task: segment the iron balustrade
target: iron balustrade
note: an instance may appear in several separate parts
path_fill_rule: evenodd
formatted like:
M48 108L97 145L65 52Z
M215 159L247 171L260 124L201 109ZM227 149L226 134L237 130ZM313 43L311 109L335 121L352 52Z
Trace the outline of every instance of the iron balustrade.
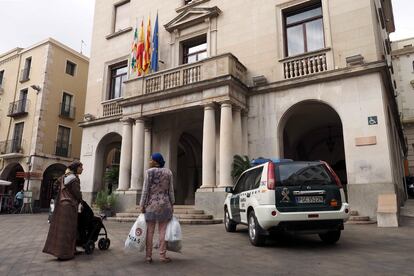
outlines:
M55 142L55 155L58 156L65 157L69 157L71 153L71 144L60 142L56 141L58 142Z
M13 139L11 140L1 141L0 144L0 154L23 153L23 150L24 140L20 139Z
M75 119L76 109L75 107L69 105L64 103L60 103L60 109L59 116L66 118L73 119Z
M8 116L11 117L22 115L24 115L28 113L28 108L30 101L26 99L24 100L20 100L10 103L8 112Z

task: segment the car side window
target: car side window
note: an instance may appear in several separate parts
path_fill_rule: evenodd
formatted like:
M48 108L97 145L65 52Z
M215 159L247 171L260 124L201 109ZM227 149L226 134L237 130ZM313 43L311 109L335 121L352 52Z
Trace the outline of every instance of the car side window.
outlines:
M246 181L246 190L251 190L259 188L263 167L259 167L248 172L249 173L248 177Z
M245 189L246 180L248 176L248 173L244 173L239 179L235 186L234 190L234 194L238 194L244 191Z

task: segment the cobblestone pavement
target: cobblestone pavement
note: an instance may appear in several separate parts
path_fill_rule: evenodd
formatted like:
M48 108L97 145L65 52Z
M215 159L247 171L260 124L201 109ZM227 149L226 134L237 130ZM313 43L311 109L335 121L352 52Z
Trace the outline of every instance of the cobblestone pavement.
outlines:
M168 254L174 261L167 264L159 262L155 255L153 264L144 264L144 253L123 251L123 245L131 224L127 223L105 222L111 241L111 248L106 251L95 250L93 255L78 255L74 260L61 262L52 257L41 252L47 235L48 226L46 213L34 215L0 215L0 275L143 275L364 275L414 275L414 219L405 219L401 228L378 228L374 225L347 225L339 242L333 246L324 245L316 235L296 237L286 236L269 240L265 247L254 247L249 244L246 227L238 227L238 233L226 233L222 224L202 226L183 225L183 254L174 253Z

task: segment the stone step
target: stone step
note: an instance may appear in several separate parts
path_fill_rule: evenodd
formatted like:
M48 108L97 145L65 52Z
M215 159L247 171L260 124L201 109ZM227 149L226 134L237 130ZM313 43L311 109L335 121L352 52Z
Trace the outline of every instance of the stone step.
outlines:
M365 221L367 220L362 221L352 220L348 220L345 224L353 225L357 225L372 224L376 224L377 222L373 220L371 220Z
M180 225L181 224L187 224L198 225L217 224L222 223L222 220L220 219L183 219L179 218ZM134 222L136 221L136 217L108 217L107 219L108 221L125 222Z
M174 214L177 218L190 219L212 219L213 217L212 215L200 214L183 214L174 212ZM137 218L139 214L140 213L118 213L117 212L116 217L132 217Z
M204 214L204 211L202 210L188 209L178 208L178 209L174 207L174 214ZM138 210L133 209L129 209L124 213L129 213L138 214L141 212Z
M350 216L349 221L368 221L370 220L369 216Z

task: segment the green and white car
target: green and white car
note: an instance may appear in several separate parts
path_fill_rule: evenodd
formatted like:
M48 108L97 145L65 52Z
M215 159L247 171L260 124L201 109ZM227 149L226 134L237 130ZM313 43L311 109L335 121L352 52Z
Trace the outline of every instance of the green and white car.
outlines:
M339 240L341 232L344 228L344 222L349 219L350 209L345 199L345 195L339 178L326 162L320 161L301 161L260 159L254 161L257 165L245 171L239 178L234 187L226 187L227 196L224 203L225 221L225 227L228 232L235 232L237 224L244 224L248 225L249 238L252 244L256 246L263 245L268 234L273 231L284 231L302 234L318 234L325 243L335 243Z

